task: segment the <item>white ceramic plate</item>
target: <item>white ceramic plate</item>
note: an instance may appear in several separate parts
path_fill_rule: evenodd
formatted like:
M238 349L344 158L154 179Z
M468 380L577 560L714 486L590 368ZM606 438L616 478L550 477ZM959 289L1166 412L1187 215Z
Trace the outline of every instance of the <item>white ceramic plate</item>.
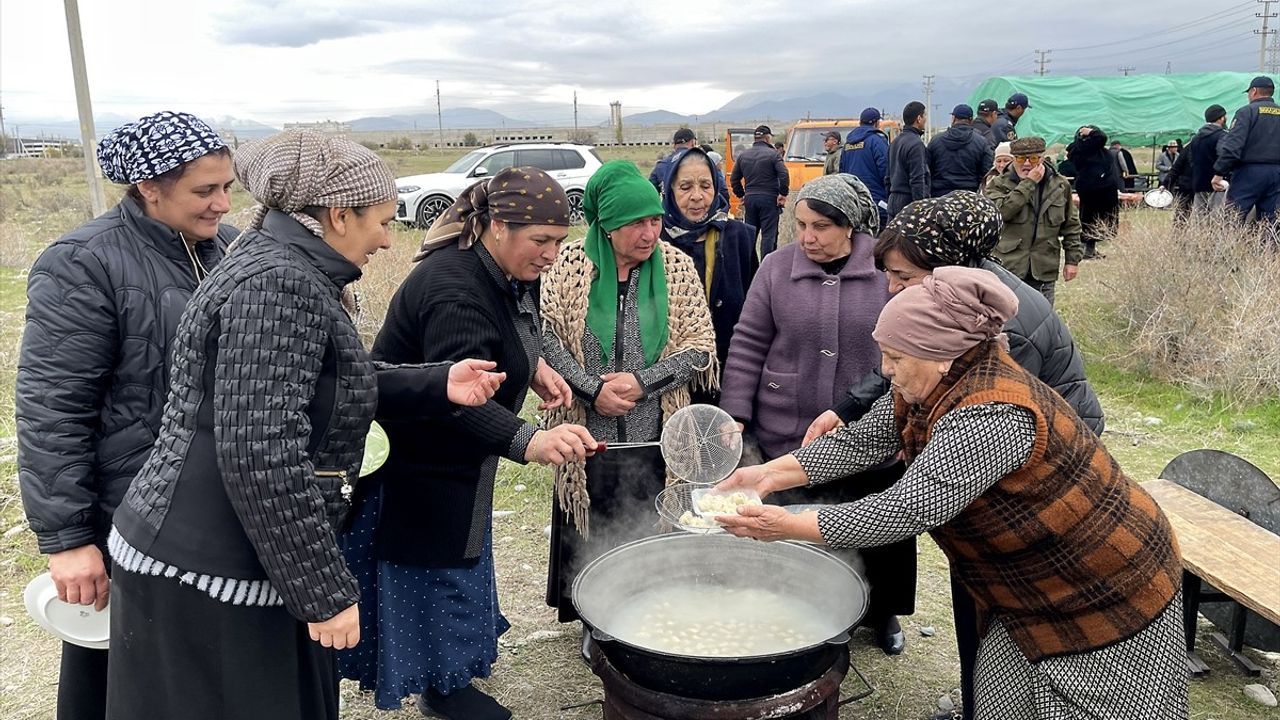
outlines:
M96 611L92 605L75 605L60 600L54 583L50 574L46 572L32 580L27 586L24 592L25 605L28 612L37 623L56 636L70 643L92 649L107 649L109 642L109 605L101 611Z
M1160 209L1169 207L1173 202L1173 198L1172 193L1165 189L1161 188L1156 188L1145 193L1144 200L1147 205L1154 208Z

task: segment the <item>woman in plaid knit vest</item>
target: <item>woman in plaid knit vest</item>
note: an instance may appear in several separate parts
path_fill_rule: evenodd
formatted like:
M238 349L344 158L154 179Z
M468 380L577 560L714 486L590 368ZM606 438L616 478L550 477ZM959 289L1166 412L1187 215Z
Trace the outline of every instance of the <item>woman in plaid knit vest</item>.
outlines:
M738 470L722 487L749 487L767 493L843 477L901 453L909 469L893 488L861 500L795 516L776 506L746 507L722 520L732 534L766 540L803 539L838 547L877 546L928 531L947 555L954 572L977 601L982 638L976 672L976 717L1009 720L1089 717L1174 719L1187 717L1187 678L1181 626L1180 559L1170 525L1151 497L1123 473L1103 445L1060 396L1010 359L999 333L1006 319L1017 312L1017 298L991 272L946 266L895 296L884 308L873 336L882 350L882 370L894 386L861 420L765 465Z

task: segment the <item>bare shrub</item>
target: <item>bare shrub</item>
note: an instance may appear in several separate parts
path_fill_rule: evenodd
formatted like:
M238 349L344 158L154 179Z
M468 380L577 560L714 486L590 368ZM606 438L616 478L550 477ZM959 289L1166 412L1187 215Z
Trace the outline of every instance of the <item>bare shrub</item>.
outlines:
M1116 323L1100 338L1122 364L1147 370L1159 377L1202 391L1222 393L1241 402L1275 396L1280 389L1280 284L1280 238L1273 227L1240 224L1224 212L1195 217L1182 225L1170 225L1167 213L1142 211L1130 214L1118 240L1108 245L1110 276L1119 279L1097 284L1105 305L1113 306ZM1098 337L1099 327L1080 327L1086 337Z
M359 295L363 312L356 324L367 347L371 347L374 340L383 323L392 297L413 266L411 261L419 246L422 238L422 231L397 226L393 231L392 247L376 254L364 268L361 279L353 287Z

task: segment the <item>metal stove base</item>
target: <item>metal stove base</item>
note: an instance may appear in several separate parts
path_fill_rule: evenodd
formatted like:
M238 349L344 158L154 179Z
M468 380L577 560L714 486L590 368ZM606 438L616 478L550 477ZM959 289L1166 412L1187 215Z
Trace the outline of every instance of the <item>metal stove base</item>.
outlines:
M793 690L770 697L725 701L707 700L677 696L648 689L636 684L612 666L593 643L590 651L592 670L601 680L604 689L603 720L838 720L839 706L868 696L873 690L856 668L851 669L867 687L867 691L843 700L839 698L840 687L851 667L847 650L841 654L835 665L817 679Z

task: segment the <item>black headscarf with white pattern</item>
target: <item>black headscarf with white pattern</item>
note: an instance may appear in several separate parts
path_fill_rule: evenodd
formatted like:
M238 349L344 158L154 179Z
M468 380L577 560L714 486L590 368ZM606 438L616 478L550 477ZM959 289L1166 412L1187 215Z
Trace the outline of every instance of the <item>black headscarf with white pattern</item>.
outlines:
M225 143L211 127L195 116L184 112L161 111L115 129L97 143L97 159L105 177L115 184L132 185L156 177L205 155L226 147Z
M927 198L911 203L901 210L886 226L886 231L895 231L916 245L928 256L946 265L974 266L979 261L988 257L998 242L1003 224L1000 212L990 200L974 192L957 190L937 198Z

